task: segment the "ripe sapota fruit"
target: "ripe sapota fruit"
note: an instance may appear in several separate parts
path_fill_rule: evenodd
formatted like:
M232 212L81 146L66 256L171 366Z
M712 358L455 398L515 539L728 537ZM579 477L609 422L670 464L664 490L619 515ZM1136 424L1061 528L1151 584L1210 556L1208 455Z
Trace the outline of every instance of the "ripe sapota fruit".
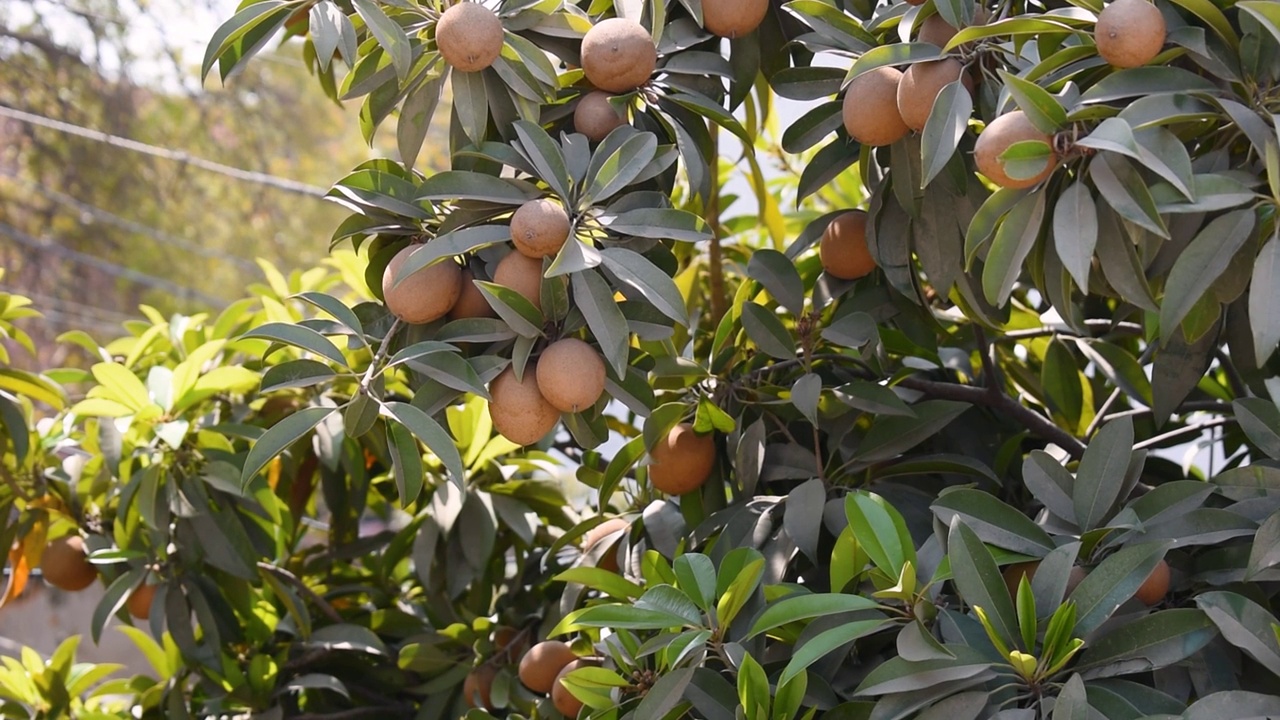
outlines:
M462 273L460 267L452 260L446 259L415 272L397 285L395 281L408 258L420 245L409 245L397 253L388 264L383 274L382 287L385 302L389 311L399 319L410 324L426 324L445 316L454 306L462 290Z
M586 33L581 46L582 68L588 80L598 89L614 93L629 92L647 83L656 66L657 56L656 48L649 32L637 22L621 18L611 18L599 22Z
M1000 156L1013 144L1024 141L1041 140L1053 148L1052 138L1035 127L1022 110L1016 110L998 117L988 125L979 136L974 149L974 157L978 170L995 184L1004 188L1017 189L1032 187L1050 176L1059 163L1056 155L1051 157L1044 170L1034 177L1022 179L1010 177Z
M557 710L567 718L577 718L584 705L580 700L573 695L562 682L563 678L573 671L583 667L593 666L597 663L581 659L576 659L565 665L554 679L550 693L553 704Z
M885 66L870 71L858 76L848 85L842 107L843 125L852 138L866 145L877 146L889 145L905 136L910 131L898 110L897 91L903 73L894 68Z
M956 27L951 26L940 14L934 14L925 19L918 28L917 41L933 44L940 48L945 46L959 31ZM973 21L970 26L985 25L988 19L988 14L985 8L980 5L975 8Z
M541 310L542 262L517 252L511 252L498 263L494 273L494 282L517 292L528 300L536 308Z
M156 591L156 586L144 583L132 590L126 602L127 610L132 617L142 620L149 619L151 607Z
M494 427L502 436L522 447L536 443L555 427L560 417L560 412L543 397L538 389L536 363L530 363L525 369L522 380L518 380L513 369L509 367L490 383L489 389L491 398L489 408Z
M869 250L866 239L867 215L864 211L854 210L840 215L833 219L824 232L819 245L820 260L826 273L840 280L857 280L869 274L876 268L876 263Z
M583 537L582 544L584 552L588 552L605 539L630 527L630 523L621 518L612 518L590 529ZM618 535L607 549L605 547L596 566L610 572L616 572L618 568L617 554L613 551L622 535Z
M490 318L498 316L483 294L474 283L474 273L468 268L463 268L461 276L461 288L459 296L448 315L451 320L456 320L472 318Z
M609 102L610 94L599 91L591 91L580 98L574 112L574 125L575 131L584 135L593 142L599 142L615 129L627 123L626 117Z
M673 428L650 452L652 462L649 467L649 478L653 487L669 495L682 495L700 488L710 476L715 464L716 450L713 436L696 434L691 424L683 423Z
M491 698L492 687L497 674L497 669L488 663L476 667L464 678L463 689L464 699L468 707L488 709L494 709Z
M527 202L520 206L513 215L510 224L510 234L517 251L529 258L540 259L557 254L569 236L571 228L570 218L563 207L550 199L544 198Z
M570 413L581 412L592 407L604 392L606 371L603 359L598 351L587 343L575 338L564 338L549 345L541 354L537 364L537 385L544 398L560 411Z
M1166 561L1162 559L1139 588L1135 595L1143 603L1148 606L1153 606L1161 602L1167 595L1170 587L1171 577L1170 567Z
M718 36L733 39L749 34L759 26L765 17L769 7L769 0L703 0L702 4L704 27L710 32Z
M913 64L905 71L897 89L897 103L900 115L908 127L917 131L922 131L938 96L948 83L960 80L967 89L972 91L973 85L971 78L963 73L964 67L959 61L953 58L944 59Z
M1144 66L1158 55L1166 39L1167 27L1161 12L1152 4L1144 0L1117 0L1108 5L1099 13L1094 33L1098 54L1111 65L1120 68L1130 68Z
M535 692L544 694L550 693L557 677L566 666L579 658L565 642L551 640L538 643L529 650L520 661L518 672L519 678L524 685Z
M41 561L41 571L46 582L60 589L73 592L83 590L93 584L99 574L87 558L82 537L73 534L65 536L51 542L45 547Z
M442 15L436 26L436 43L441 55L447 63L457 70L465 72L477 72L490 67L500 55L504 41L504 33L501 21L492 11L476 2L465 1L448 8Z

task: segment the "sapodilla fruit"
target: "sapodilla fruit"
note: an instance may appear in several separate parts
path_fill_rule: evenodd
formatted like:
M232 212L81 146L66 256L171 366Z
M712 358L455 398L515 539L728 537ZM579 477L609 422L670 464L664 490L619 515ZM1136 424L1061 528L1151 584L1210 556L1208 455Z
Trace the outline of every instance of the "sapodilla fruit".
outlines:
M657 56L656 48L648 31L637 22L621 18L611 18L599 22L586 33L581 46L582 68L588 80L598 89L614 93L629 92L647 83L656 66Z
M528 300L536 308L541 310L542 262L528 257L518 252L511 252L499 262L494 272L494 282L517 292Z
M599 142L615 129L627 123L626 117L622 114L609 102L610 94L599 91L591 91L580 98L573 113L575 131L584 135L593 142Z
M998 117L987 126L979 136L974 149L974 158L979 171L994 183L1004 188L1017 189L1032 187L1050 176L1057 166L1058 162L1056 155L1052 157L1043 171L1034 177L1022 179L1010 177L1006 172L1000 157L1010 146L1022 141L1041 140L1053 148L1052 138L1035 127L1022 110L1015 110Z
M458 298L448 315L451 320L455 320L475 318L488 318L497 317L496 313L484 295L474 283L474 273L468 268L463 268L461 275L461 290Z
M510 224L510 234L517 251L529 258L540 259L557 254L569 236L571 228L570 218L563 207L550 199L544 198L527 202L520 206L513 215Z
M746 35L754 31L761 23L765 17L769 7L769 0L703 0L702 4L704 27L710 32L718 36L732 39Z
M855 210L840 215L833 219L824 232L819 245L820 260L826 273L840 280L857 280L869 274L876 268L876 263L869 250L866 240L867 212Z
M593 665L593 663L578 659L572 661L565 666L554 679L550 694L553 705L564 717L572 719L577 718L584 705L581 701L574 696L564 685L562 681L565 676L577 669Z
M462 271L456 262L446 259L415 272L397 285L396 279L405 263L418 245L409 245L397 253L387 265L382 278L382 288L385 302L389 311L399 319L410 324L426 324L445 316L457 301L462 290Z
M566 643L559 641L545 641L535 645L521 659L518 670L518 677L524 685L535 692L542 694L550 693L557 677L566 666L579 658Z
M630 523L621 518L611 518L589 530L583 537L582 545L585 551L589 552L599 543L606 538L630 527ZM599 568L611 572L617 572L618 568L617 554L613 551L622 536L618 536L602 554L597 564Z
M1143 603L1148 606L1153 606L1161 602L1167 595L1170 587L1171 577L1170 565L1162 559L1139 588L1135 595Z
M156 586L144 583L132 590L126 602L127 610L132 617L142 620L149 619L151 606L156 593Z
M65 536L51 542L45 547L41 562L42 574L46 582L62 590L74 592L83 590L93 584L99 574L87 558L82 537L73 534Z
M575 338L565 338L550 344L540 355L537 365L537 386L543 397L561 412L572 413L581 412L592 407L604 392L606 371L604 362L599 352L587 343Z
M844 127L853 138L863 144L878 147L892 144L910 132L898 109L897 90L904 73L894 68L886 66L869 71L855 78L847 88L842 108L842 116Z
M1166 39L1167 27L1161 12L1152 4L1144 0L1117 0L1108 5L1099 13L1094 33L1098 54L1111 65L1120 68L1131 68L1145 65L1158 55Z
M545 399L538 390L536 363L530 363L525 369L522 381L517 379L513 369L509 367L490 383L489 389L491 399L489 405L490 415L494 426L502 436L522 447L536 443L555 427L560 417L560 412Z
M650 452L652 462L649 468L649 478L653 487L669 495L682 495L700 488L710 476L715 463L716 451L713 435L698 435L690 424L682 423L673 428Z
M1003 573L1005 583L1011 598L1016 601L1018 588L1022 577L1026 576L1029 583L1033 580L1042 561L1030 561L1023 563L1017 563L1006 567ZM1069 597L1088 573L1082 566L1074 565L1070 570L1063 597Z
M501 54L504 41L504 33L501 21L492 11L476 2L465 1L448 8L442 15L436 26L436 43L442 57L452 68L465 72L477 72L490 67Z
M897 102L900 115L908 127L917 131L923 130L936 99L946 85L959 79L971 93L973 88L972 79L963 72L963 65L953 57L913 64L903 75L897 90Z
M940 15L934 14L925 19L918 28L917 41L933 44L940 48L945 46L960 31L951 25ZM974 11L974 16L971 26L985 25L989 18L987 10L979 4Z
M497 674L497 669L490 664L483 664L473 669L466 677L463 684L463 693L466 704L473 708L493 709L491 694L492 687Z

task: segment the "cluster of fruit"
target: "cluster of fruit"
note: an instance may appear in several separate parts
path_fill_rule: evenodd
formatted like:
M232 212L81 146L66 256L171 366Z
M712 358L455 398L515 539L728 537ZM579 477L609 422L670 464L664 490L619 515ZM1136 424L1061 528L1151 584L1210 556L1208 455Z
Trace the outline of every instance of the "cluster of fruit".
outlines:
M98 577L98 571L88 559L83 539L78 533L63 536L47 544L43 551L40 567L44 581L66 592L80 592L94 584ZM156 593L156 586L144 582L131 590L125 604L131 616L141 620L149 619L151 607Z

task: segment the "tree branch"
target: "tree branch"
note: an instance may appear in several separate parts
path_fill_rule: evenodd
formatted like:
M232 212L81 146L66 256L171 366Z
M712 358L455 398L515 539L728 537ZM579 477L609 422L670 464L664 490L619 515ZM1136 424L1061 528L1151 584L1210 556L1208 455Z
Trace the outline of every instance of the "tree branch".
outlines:
M335 623L343 623L344 621L340 614L330 604L311 589L298 576L287 570L261 560L257 565L261 570L268 572L286 581L298 589L301 594L319 608L324 615Z

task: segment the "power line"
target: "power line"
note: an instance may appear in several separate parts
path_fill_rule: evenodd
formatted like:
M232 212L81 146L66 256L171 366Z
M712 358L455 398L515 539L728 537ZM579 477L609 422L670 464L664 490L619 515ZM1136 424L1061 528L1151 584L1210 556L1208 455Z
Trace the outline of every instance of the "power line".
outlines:
M22 288L6 287L0 287L0 292L26 297L34 302L35 308L42 313L47 312L45 305L59 306L55 310L61 309L65 314L73 312L82 314L87 317L92 316L97 320L122 323L136 318L127 314L78 302L71 299L49 295Z
M224 260L246 270L257 271L256 266L251 262L239 256L202 246L143 224L119 216L39 183L0 170L0 176L13 181L39 193L47 198L65 206L73 208L83 215L87 215L104 223L116 226L132 233L148 237L162 244L167 244L208 258ZM78 220L83 224L90 224L81 216Z
M51 241L42 241L4 223L0 223L0 232L25 246L62 257L87 266L93 267L107 274L127 280L136 284L164 290L172 294L194 299L216 307L222 307L226 304L220 299L164 279L155 277L100 258L67 248Z
M0 105L0 117L6 117L37 126L92 140L113 146L189 165L233 178L311 197L322 198L327 191L321 187L258 172L245 170L193 156L185 152L172 150L147 144L47 117Z

